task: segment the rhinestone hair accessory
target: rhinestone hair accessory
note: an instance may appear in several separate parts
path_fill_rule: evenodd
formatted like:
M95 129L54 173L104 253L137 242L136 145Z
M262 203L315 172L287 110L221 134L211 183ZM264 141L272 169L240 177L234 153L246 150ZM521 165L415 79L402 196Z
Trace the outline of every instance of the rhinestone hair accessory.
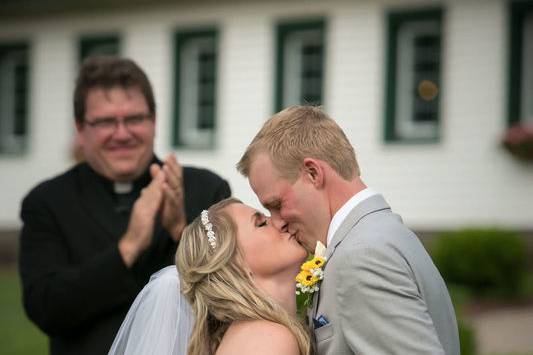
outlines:
M201 221L205 229L207 236L208 241L212 249L216 249L217 242L215 234L213 230L213 226L208 217L208 211L204 209L201 213Z

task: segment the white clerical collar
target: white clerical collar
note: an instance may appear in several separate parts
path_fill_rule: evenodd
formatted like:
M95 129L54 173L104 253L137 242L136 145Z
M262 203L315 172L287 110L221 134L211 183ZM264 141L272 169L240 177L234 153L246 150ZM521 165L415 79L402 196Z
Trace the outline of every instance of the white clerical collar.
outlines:
M114 182L113 186L114 190L115 193L120 194L124 194L129 193L132 191L133 187L133 183L131 182Z
M342 223L348 215L358 204L372 196L377 195L377 192L376 192L370 188L365 188L354 195L336 212L331 221L329 227L327 237L327 242L326 246L330 244L331 240L338 229Z

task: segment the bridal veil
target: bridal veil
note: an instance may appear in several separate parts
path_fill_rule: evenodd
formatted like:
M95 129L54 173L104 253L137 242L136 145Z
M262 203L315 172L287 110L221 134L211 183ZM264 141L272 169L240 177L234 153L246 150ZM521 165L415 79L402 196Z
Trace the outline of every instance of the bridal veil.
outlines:
M186 355L189 336L194 322L194 318L190 306L183 296L180 291L180 283L176 266L172 265L160 270L151 277L149 282L137 296L120 328L108 354L113 355Z

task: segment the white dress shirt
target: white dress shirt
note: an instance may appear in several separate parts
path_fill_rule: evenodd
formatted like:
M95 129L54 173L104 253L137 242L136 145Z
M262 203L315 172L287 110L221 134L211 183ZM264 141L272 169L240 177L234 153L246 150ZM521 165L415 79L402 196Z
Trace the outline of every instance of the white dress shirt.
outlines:
M353 196L336 212L331 221L329 227L327 237L327 246L329 245L335 233L348 215L358 204L367 199L377 194L378 193L369 188L365 188L357 193Z

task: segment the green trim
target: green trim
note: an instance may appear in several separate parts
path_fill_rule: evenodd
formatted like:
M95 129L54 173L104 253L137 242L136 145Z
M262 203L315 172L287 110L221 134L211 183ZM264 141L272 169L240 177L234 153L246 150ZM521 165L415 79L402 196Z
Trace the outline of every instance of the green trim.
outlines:
M407 22L429 19L437 20L442 29L442 24L443 10L439 8L431 8L412 11L394 11L388 13L387 44L385 63L386 72L384 125L383 126L383 135L385 143L436 143L440 141L440 134L433 138L402 138L397 135L395 131L396 111L396 86L397 74L396 70L397 58L397 36L400 26ZM437 125L440 125L440 93L438 99L439 113L437 117ZM439 67L439 86L442 87L442 67ZM442 30L439 45L442 54Z
M509 48L508 71L508 89L507 104L508 102L507 124L510 126L521 121L521 96L522 74L522 57L523 25L528 11L533 11L533 1L512 1L509 6Z
M113 55L119 55L121 51L120 39L118 35L87 35L80 38L78 44L78 62L81 63L89 54L94 47L101 46L108 46L114 49L108 51L97 54Z
M4 151L0 149L0 153L3 157L10 156L18 157L25 154L28 151L29 123L30 91L31 78L30 57L30 46L28 41L7 41L0 43L0 59L5 52L20 51L24 51L24 69L22 73L24 82L23 85L23 96L22 100L24 104L24 113L21 119L21 122L15 122L15 134L22 137L23 142L21 150L11 152L9 151Z
M324 68L326 68L325 61L325 33L326 27L325 20L320 18L321 19L311 19L287 21L280 22L277 26L276 33L276 52L275 57L276 69L275 73L274 112L277 112L283 109L283 96L284 98L283 84L284 80L283 75L285 69L284 56L284 43L287 36L294 32L305 30L314 29L320 30L323 44L322 48L323 68L323 83L326 76ZM323 91L324 85L322 85L321 92L321 103L323 106Z
M217 97L218 75L217 71L218 67L218 30L212 27L207 28L190 30L180 30L174 34L174 102L173 128L171 131L171 136L172 146L178 148L188 148L184 143L180 141L180 111L181 105L180 98L181 80L180 73L181 55L181 50L188 41L198 38L212 38L214 42L215 52L215 71L214 75L215 79L214 110L214 130L217 126L216 112L217 102ZM215 147L215 142L212 142L212 144L204 149L211 149ZM193 148L196 149L203 149L201 148Z

